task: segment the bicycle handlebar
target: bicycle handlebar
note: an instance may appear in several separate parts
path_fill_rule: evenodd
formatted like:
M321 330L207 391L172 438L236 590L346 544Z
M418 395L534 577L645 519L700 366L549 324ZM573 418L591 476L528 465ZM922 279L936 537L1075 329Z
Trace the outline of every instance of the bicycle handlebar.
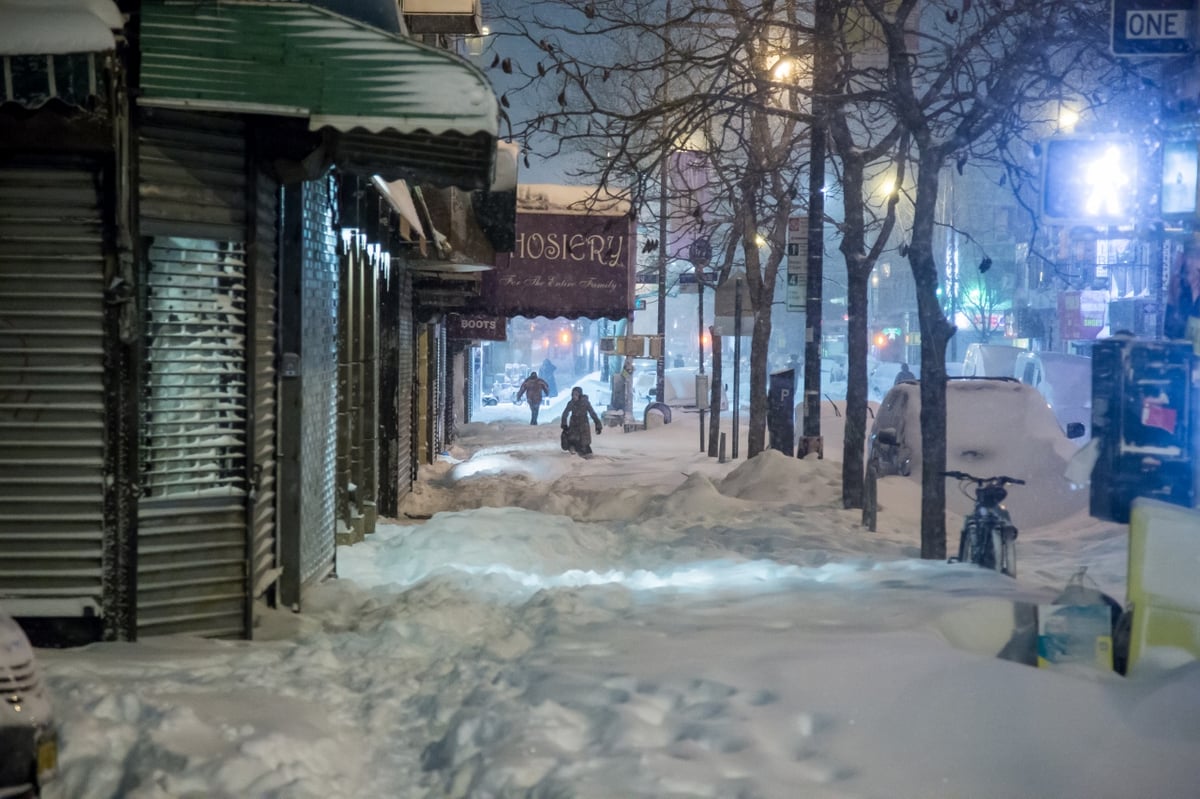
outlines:
M1002 485L1007 484L1024 485L1025 481L1022 479L1014 478L1003 475L983 478L974 476L961 471L944 471L941 475L961 480L969 480L981 486L987 484Z

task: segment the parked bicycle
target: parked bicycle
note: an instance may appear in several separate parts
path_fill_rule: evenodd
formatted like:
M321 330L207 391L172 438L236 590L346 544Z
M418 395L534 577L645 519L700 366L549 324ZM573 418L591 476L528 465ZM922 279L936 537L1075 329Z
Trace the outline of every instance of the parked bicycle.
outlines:
M1024 485L1026 481L1006 476L978 477L959 471L945 471L943 475L960 481L960 490L976 503L973 512L964 519L957 558L951 558L948 562L966 562L994 570L1015 578L1017 572L1015 543L1018 531L1003 503L1007 496L1006 484ZM967 482L975 484L974 493L968 493Z

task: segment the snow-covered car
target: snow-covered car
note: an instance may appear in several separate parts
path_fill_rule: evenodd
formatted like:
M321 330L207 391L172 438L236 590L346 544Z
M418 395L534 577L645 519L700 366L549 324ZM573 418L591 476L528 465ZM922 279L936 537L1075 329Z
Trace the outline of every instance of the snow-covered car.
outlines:
M1086 491L1078 491L1064 476L1066 466L1078 450L1069 438L1083 436L1082 426L1071 426L1065 435L1044 397L1035 389L1012 378L957 378L946 381L946 470L960 470L979 476L1005 475L1026 480L1027 484L1008 505L1019 525L1028 522L1040 523L1066 509L1077 509L1086 504ZM921 471L920 383L901 383L888 391L876 412L869 438L868 463L873 463L877 476L899 475L919 480ZM948 494L948 507L962 514L970 511L968 499L951 490Z
M502 402L507 403L512 402L519 387L520 381L514 383L509 380L506 375L498 374L493 382L490 393L493 399L498 403Z
M967 348L963 361L961 375L965 377L1013 377L1014 367L1017 357L1026 350L1007 345L972 343Z
M632 381L634 402L644 402L654 399L657 382L657 365L655 361L637 360L634 364L634 371Z
M15 797L47 797L55 795L58 748L57 732L45 684L31 644L21 627L0 608L0 799L11 799Z
M1090 357L1056 352L1023 352L1017 357L1014 368L1014 376L1020 381L1036 388L1046 399L1063 429L1074 423L1082 424L1085 431L1083 436L1075 440L1080 447L1090 439L1092 404L1092 370Z

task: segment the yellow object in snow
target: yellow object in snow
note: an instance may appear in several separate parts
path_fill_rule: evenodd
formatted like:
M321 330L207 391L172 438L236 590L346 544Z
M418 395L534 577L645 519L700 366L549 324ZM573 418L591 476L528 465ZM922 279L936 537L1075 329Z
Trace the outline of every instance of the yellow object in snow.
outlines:
M1146 498L1136 498L1131 505L1127 604L1133 612L1126 673L1133 674L1139 661L1151 657L1161 665L1168 666L1190 659L1200 659L1200 511Z

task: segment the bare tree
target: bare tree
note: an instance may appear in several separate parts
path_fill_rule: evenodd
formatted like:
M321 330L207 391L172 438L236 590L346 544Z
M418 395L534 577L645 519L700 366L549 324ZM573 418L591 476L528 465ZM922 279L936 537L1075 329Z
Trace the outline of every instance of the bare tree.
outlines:
M948 165L960 169L970 158L1002 158L1028 131L1037 110L1065 94L1088 96L1105 84L1120 67L1107 56L1107 2L1103 0L1009 0L972 3L967 0L858 0L877 22L887 46L886 83L896 119L913 142L916 179L912 226L906 251L916 285L921 339L922 514L921 555L929 559L946 557L944 468L946 462L945 349L955 329L942 310L938 295L939 269L932 246L941 171Z
M995 270L989 269L978 274L970 281L962 280L958 289L958 304L981 342L988 342L995 334L1003 334L1005 328L1002 314L1006 307L1011 309L1012 289L1006 276Z
M735 274L744 277L751 339L748 456L761 452L766 442L768 348L771 334L771 311L779 268L786 253L788 220L798 209L809 114L805 72L812 67L804 58L811 32L796 1L701 0L536 0L532 2L496 2L495 15L511 37L537 46L534 64L505 55L502 43L494 64L511 76L501 105L512 107L511 99L536 98L539 111L518 128L528 144L544 143L551 155L569 151L586 155L570 178L629 192L643 220L674 231L687 230L711 240L717 284ZM671 155L686 150L703 152L708 166L707 202L696 204L668 195ZM662 249L659 257L678 258L682 254ZM655 243L666 249L670 236Z
M896 221L896 209L905 177L910 141L895 119L885 94L886 41L874 20L853 3L844 2L828 9L833 15L836 70L829 104L832 112L828 121L831 155L835 158L843 212L842 219L836 222L847 275L847 383L842 462L842 495L845 508L862 508L867 406L868 303L870 274L889 243Z
M839 66L832 92L819 98L840 174L845 216L839 223L850 282L852 366L844 463L844 503L851 507L861 500L861 444L865 426L866 280L888 237L898 203L911 203L909 228L899 232L899 252L909 260L916 288L922 347L922 556L945 557L945 349L954 329L941 306L933 236L942 170L984 160L1010 165L1024 162L1046 107L1065 96L1093 97L1124 68L1107 54L1107 0L825 0L818 8L834 15ZM675 149L698 146L712 157L715 202L692 213L713 241L721 280L743 266L754 314L751 365L750 455L760 452L764 440L766 357L770 301L789 214L804 207L798 195L814 97L807 83L784 78L774 69L784 56L795 57L802 73L813 48L814 11L789 0L752 3L736 0L566 0L513 3L513 30L538 47L537 66L496 61L527 80L524 88L553 97L553 104L525 127L527 135L552 134L553 149L578 148L594 156L586 176L604 184L629 185L644 209L661 179L661 162ZM884 171L895 172L895 186L908 182L912 195L893 194L882 204L870 201L871 185ZM862 65L854 59L869 39L877 60Z

